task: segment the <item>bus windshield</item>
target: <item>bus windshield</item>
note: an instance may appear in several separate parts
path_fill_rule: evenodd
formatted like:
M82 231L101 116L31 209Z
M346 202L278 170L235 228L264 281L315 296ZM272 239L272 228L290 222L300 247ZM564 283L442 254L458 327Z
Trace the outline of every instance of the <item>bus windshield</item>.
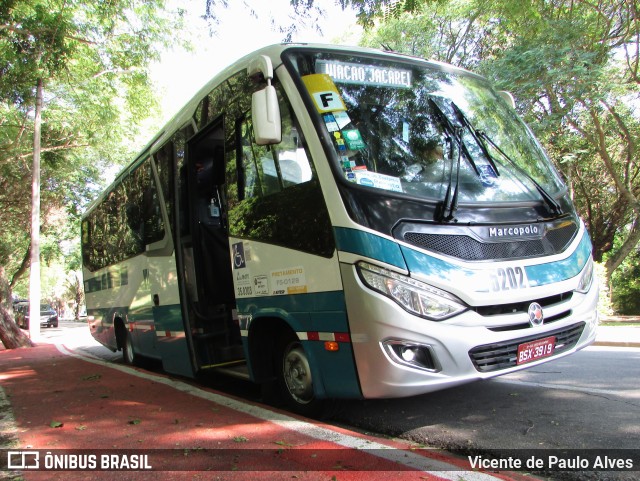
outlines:
M563 182L528 129L515 113L485 79L473 74L433 64L405 61L393 63L368 57L313 52L306 54L296 52L291 59L311 96L334 145L339 169L347 180L363 186L408 194L429 201L439 202L455 196L455 202L484 203L535 201L555 202L552 197L564 189Z

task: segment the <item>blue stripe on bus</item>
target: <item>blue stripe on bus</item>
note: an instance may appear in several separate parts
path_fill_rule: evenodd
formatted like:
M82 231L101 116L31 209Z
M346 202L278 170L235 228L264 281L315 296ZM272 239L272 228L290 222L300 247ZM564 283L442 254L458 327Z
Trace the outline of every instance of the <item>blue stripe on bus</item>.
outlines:
M475 277L479 275L484 279L485 269L475 270L459 266L407 247L401 245L401 250L404 257L409 271L414 274L418 274L427 278L453 284L463 281L475 282L479 279ZM528 278L530 287L537 287L566 280L578 275L587 263L591 253L591 244L589 236L585 233L577 248L568 258L558 261L524 267Z
M156 330L161 331L163 330L168 331L184 331L184 326L182 314L182 310L180 304L172 304L174 305L154 306L151 308L154 317Z
M288 322L295 331L317 331L348 332L348 324L346 319L344 295L342 291L331 291L327 292L309 293L292 295L270 296L246 298L237 299L238 312L242 314L251 314L253 318L260 317L279 317ZM326 313L330 313L333 315L322 316ZM340 313L337 317L332 313Z
M257 297L236 299L239 314L251 314L254 323L258 318L279 318L287 322L295 332L327 332L350 333L349 329L343 291L338 291L290 295ZM302 341L310 360L314 377L320 382L314 383L317 396L328 397L362 398L359 384L351 344L341 342L338 352L329 352L324 349L324 342L314 341ZM246 350L246 337L243 341Z
M334 231L338 250L361 255L384 262L402 269L406 269L405 262L400 247L396 242L389 240L377 235L350 228L335 227Z
M156 339L158 352L162 360L164 370L170 373L182 375L189 377L194 377L194 369L191 363L191 358L187 341L185 337L157 336ZM167 305L165 306L153 306L153 312L156 332L185 332L180 305Z
M529 266L525 267L530 286L535 287L558 282L577 276L582 270L588 261L591 255L592 247L590 239L586 231L578 246L571 256L563 260L542 264Z
M413 249L403 246L400 247L406 261L407 267L410 273L424 276L430 279L435 283L439 281L451 284L455 284L466 279L473 280L479 271L476 271L462 267Z

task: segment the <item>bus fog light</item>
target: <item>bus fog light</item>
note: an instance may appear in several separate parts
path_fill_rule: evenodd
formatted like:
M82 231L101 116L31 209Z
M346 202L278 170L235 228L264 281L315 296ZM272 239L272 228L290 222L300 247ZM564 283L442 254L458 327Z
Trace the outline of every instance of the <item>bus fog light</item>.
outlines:
M412 347L405 347L401 349L401 357L407 362L411 362L415 360L416 356L416 348Z
M385 351L391 359L393 361L404 366L408 366L417 369L433 372L439 372L441 368L431 346L419 344L407 341L397 340L385 340L382 344Z

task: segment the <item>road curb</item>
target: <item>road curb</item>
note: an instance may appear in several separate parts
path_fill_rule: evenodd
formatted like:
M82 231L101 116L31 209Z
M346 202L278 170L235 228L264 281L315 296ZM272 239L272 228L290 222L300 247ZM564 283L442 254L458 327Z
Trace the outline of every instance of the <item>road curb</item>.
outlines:
M640 348L640 342L635 342L613 341L596 341L591 345L595 346L610 347L615 347L636 348Z

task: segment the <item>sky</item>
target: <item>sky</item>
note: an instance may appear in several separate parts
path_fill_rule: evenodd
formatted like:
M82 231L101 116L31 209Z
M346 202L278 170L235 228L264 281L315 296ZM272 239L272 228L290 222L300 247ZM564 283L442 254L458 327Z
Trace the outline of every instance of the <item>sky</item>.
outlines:
M284 25L293 22L289 17L294 12L288 0L228 0L229 6L225 8L219 8L216 12L220 20L215 29L215 34L211 36L206 22L200 17L204 11L205 0L182 0L178 4L187 9L189 32L184 33L185 38L190 35L194 44L199 47L193 52L178 50L168 51L162 54L161 60L152 67L152 78L161 100L162 112L160 124L164 124L170 118L211 78L219 71L243 56L263 46L281 42L284 35L272 27L272 21ZM316 32L315 25L305 26L293 37L292 41L327 43L357 44L360 29L356 25L356 17L354 11L344 11L331 0L315 0L315 4L323 8L326 14L318 23L323 33ZM251 15L249 8L255 10L255 17Z

